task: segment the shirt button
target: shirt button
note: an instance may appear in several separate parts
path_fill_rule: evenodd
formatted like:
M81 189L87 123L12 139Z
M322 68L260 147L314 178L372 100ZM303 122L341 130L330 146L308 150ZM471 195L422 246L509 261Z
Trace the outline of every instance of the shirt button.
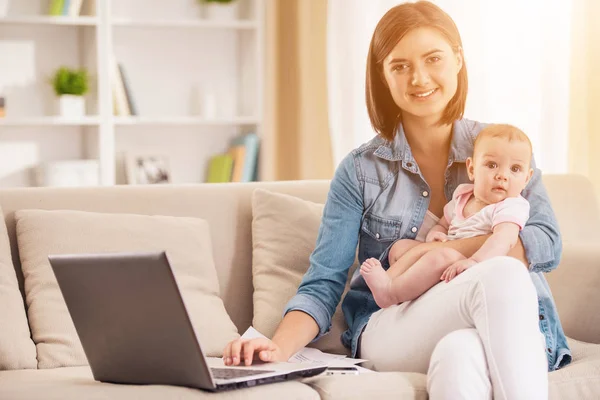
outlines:
M429 193L427 191L423 191L422 193L423 197L427 197Z
M539 317L540 320L544 320L545 319L544 315L540 314Z
M551 353L552 352L551 348L547 348L548 353Z
M409 168L410 168L414 165L410 162L409 162L405 165Z
M380 238L380 234L378 233L377 232L375 236L377 240L378 239Z
M412 227L411 230L414 234L415 233L417 232L417 227Z

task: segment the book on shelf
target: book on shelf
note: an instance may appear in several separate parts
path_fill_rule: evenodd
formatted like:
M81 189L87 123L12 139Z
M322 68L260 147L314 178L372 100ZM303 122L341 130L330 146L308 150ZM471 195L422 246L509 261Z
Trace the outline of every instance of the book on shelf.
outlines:
M61 16L63 11L64 5L64 0L52 0L50 1L49 10L49 15L54 16Z
M219 154L210 158L209 163L208 175L207 182L212 183L217 183L230 182L232 172L233 164L233 160L229 154Z
M50 0L48 14L52 16L63 16L76 17L80 15L83 2L83 0Z
M251 182L257 180L257 165L259 146L259 141L258 136L254 133L248 133L234 139L232 142L232 148L238 147L240 146L244 148L244 156L240 161L242 170L240 180L242 182Z
M212 157L209 162L208 178L206 182L251 182L257 180L257 170L259 146L259 141L258 136L254 133L249 133L235 138L232 142L228 150L225 154L219 154ZM227 160L227 169L223 168L224 159ZM216 180L217 175L220 180Z
M232 146L229 150L229 154L233 161L233 168L230 181L233 182L242 182L242 176L244 167L244 163L246 148L242 145Z
M137 105L134 101L130 82L127 78L124 66L116 61L116 59L113 55L111 58L111 83L113 98L113 109L114 115L123 116L138 115L138 110Z

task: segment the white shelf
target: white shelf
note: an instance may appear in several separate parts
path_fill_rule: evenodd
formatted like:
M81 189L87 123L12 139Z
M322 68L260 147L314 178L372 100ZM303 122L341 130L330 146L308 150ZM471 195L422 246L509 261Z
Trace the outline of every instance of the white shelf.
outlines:
M232 21L210 21L197 19L183 20L171 20L167 19L159 20L137 20L117 17L112 20L113 26L136 28L134 27L169 28L190 28L213 29L257 29L257 24L253 21L246 21L242 20Z
M240 0L239 19L218 20L200 17L201 6L194 0L84 0L84 16L44 16L47 0L10 0L10 13L0 18L0 27L10 40L0 48L0 61L7 55L14 58L9 64L0 62L0 87L15 87L15 102L7 93L8 115L0 118L0 133L7 136L24 134L36 144L52 146L48 151L33 154L36 163L65 159L90 158L99 159L99 180L102 185L114 185L120 178L120 154L138 149L150 153L158 152L170 158L174 183L204 181L207 160L228 146L233 138L247 132L262 133L265 42L265 0ZM53 114L44 105L52 99L48 80L59 65L87 67L93 80L88 97L90 115L80 118L64 118ZM142 115L113 115L115 104L111 77L114 73L113 57L125 70L133 95L143 107ZM29 183L29 158L18 165L11 165L9 173L0 172L10 178L9 184L24 185ZM213 107L217 110L235 110L242 115L205 118L193 111L207 109L208 95L214 92ZM26 43L13 43L25 34ZM169 132L175 130L178 140L173 140Z
M0 118L0 126L15 126L13 127L26 126L90 126L99 125L100 119L95 116L88 116L81 118L67 118L56 116L49 116L45 117L32 117L12 118L8 117L4 118Z
M10 16L0 18L0 24L16 24L57 25L82 26L95 26L99 23L97 17L85 16L76 17L58 16Z
M129 117L115 117L115 125L123 126L132 125L179 125L183 126L196 125L216 126L231 125L255 125L259 123L258 118L252 117L237 117L225 119L216 119L212 120L199 117L144 117L133 116Z

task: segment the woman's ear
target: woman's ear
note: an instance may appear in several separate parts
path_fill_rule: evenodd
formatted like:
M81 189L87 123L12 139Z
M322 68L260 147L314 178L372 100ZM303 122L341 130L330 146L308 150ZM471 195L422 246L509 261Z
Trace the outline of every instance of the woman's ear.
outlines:
M471 180L469 181L474 181L474 166L473 159L470 157L468 157L466 161L466 167L469 179Z
M464 60L464 55L463 50L461 46L459 46L455 54L457 59L457 65L458 69L456 69L460 72L463 66Z

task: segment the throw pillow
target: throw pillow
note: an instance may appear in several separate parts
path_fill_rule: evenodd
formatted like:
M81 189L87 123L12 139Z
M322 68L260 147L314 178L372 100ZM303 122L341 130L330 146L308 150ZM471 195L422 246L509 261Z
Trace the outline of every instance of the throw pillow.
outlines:
M0 223L0 370L27 369L37 369L36 348L31 338L23 298L19 289L18 281L12 261L9 239L4 219ZM0 215L4 215L0 208Z
M254 311L253 326L260 332L271 338L282 318L282 314L287 303L295 294L303 276L309 267L309 257L315 246L324 205L315 203L285 194L276 193L262 189L257 189L253 192L252 205L253 218L252 225L253 255L252 269L254 289L253 300ZM309 345L323 351L340 354L349 354L349 350L342 345L340 336L348 328L339 304L332 319L332 327L330 333ZM358 264L357 259L350 269L344 295L349 288L350 278Z
M38 368L86 365L87 360L47 257L52 254L152 251L166 251L171 263L192 323L207 356L220 356L225 345L230 341L238 337L237 330L227 314L219 294L219 287L213 259L208 223L202 219L183 217L151 216L126 214L108 214L62 210L54 211L32 210L20 210L15 213L17 227L17 238L25 281L26 298L32 335L37 348Z

